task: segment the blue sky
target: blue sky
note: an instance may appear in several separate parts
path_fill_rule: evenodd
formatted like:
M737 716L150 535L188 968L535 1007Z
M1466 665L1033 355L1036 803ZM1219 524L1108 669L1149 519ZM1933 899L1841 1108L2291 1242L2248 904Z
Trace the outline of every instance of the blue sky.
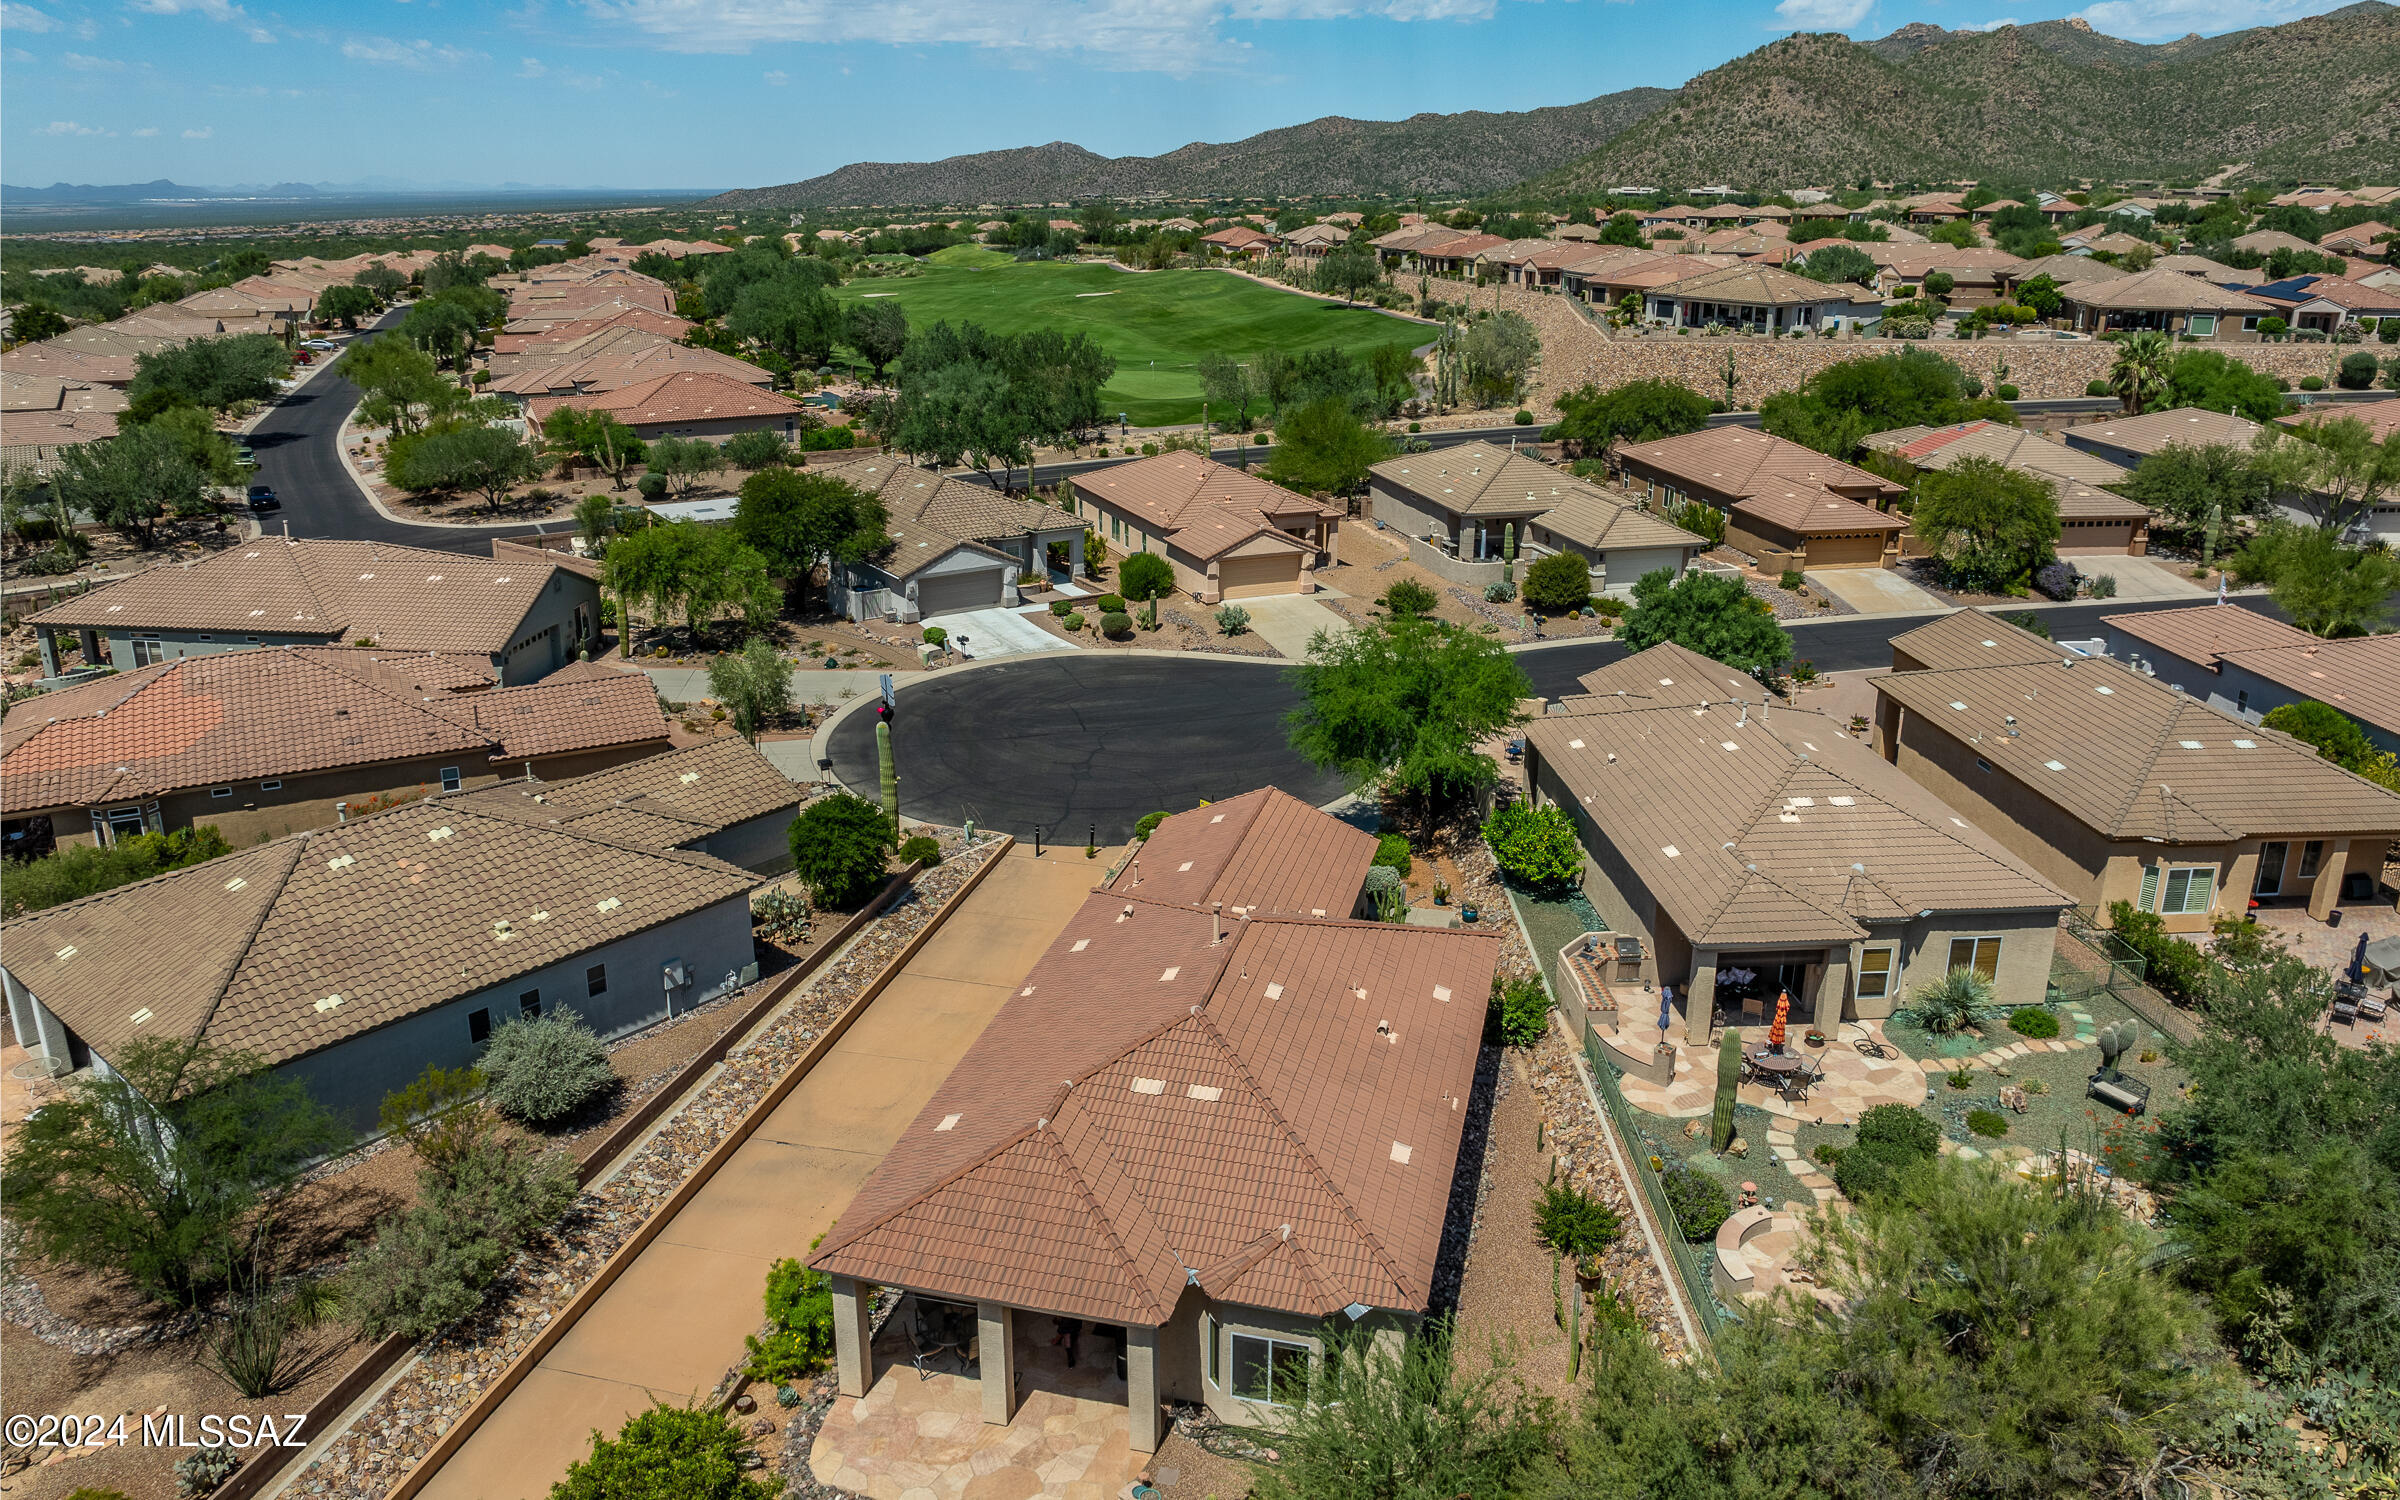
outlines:
M2344 0L2102 0L2079 6L2028 0L526 0L513 6L446 0L21 0L0 0L0 165L14 184L175 180L189 184L384 179L625 187L736 187L797 180L855 160L912 160L1065 138L1110 155L1165 152L1192 140L1221 141L1327 114L1390 119L1418 112L1566 104L1634 85L1670 86L1790 30L1840 30L1868 39L1915 20L1958 28L2082 15L2101 31L2146 41L2272 23L2335 8Z

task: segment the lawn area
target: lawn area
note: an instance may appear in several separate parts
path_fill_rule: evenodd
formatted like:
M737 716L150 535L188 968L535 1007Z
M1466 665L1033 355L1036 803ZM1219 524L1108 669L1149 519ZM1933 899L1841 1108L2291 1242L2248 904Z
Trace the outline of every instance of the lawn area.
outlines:
M1382 343L1412 349L1431 341L1434 330L1376 312L1279 291L1222 271L1187 269L1133 274L1102 264L1019 263L985 247L952 246L929 257L924 274L900 278L865 278L835 290L839 299L890 298L905 308L912 327L971 321L1010 334L1045 327L1088 333L1118 359L1117 373L1101 394L1108 414L1126 413L1135 426L1190 422L1201 415L1196 362L1211 351L1248 359L1274 347L1294 352L1336 344L1361 357Z

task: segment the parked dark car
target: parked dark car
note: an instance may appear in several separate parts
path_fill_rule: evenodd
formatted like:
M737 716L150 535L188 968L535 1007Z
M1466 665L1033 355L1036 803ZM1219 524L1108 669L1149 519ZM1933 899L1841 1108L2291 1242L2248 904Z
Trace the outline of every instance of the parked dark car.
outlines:
M248 487L247 498L249 508L254 512L274 511L280 509L280 502L273 488L265 484L255 484Z

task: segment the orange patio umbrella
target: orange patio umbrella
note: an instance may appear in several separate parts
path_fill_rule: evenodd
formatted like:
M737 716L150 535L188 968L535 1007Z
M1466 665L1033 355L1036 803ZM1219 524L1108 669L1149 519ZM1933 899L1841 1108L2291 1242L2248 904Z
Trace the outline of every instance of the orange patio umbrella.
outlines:
M1786 1039L1786 1024L1791 1001L1787 990L1779 993L1773 1022L1771 1026L1769 1040L1772 1047L1779 1051L1784 1047Z

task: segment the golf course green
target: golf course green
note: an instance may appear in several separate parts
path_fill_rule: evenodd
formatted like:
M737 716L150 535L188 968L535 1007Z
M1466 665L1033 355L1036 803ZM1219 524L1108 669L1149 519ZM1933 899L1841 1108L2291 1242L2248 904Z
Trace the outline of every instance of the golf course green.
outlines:
M932 257L922 275L897 278L861 278L835 290L842 302L889 298L905 308L912 328L969 321L1008 334L1046 327L1087 333L1117 358L1117 371L1101 393L1108 414L1126 413L1135 426L1193 422L1202 412L1197 363L1203 355L1219 351L1245 361L1275 347L1294 353L1335 344L1362 358L1378 344L1412 349L1432 341L1435 330L1376 311L1295 295L1220 270L1182 269L1132 274L1109 265L1042 262L958 263L979 247L953 247Z

